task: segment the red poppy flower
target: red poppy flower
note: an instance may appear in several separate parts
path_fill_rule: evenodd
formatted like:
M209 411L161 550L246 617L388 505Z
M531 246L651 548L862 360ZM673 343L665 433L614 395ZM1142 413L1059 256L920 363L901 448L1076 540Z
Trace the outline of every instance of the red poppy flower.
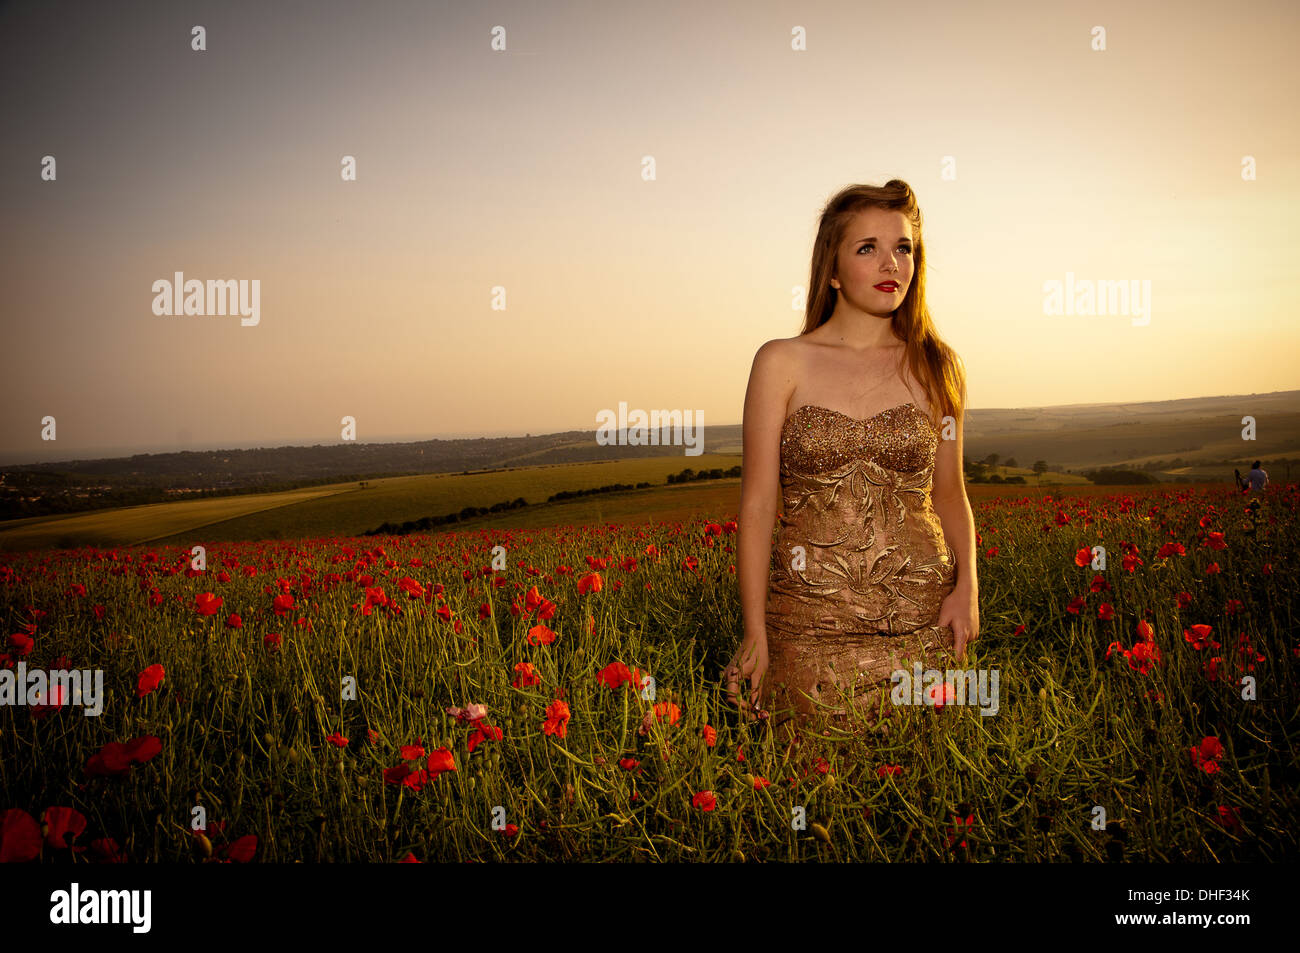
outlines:
M114 838L99 838L91 841L90 848L93 859L101 863L125 863L127 858Z
M161 752L162 746L159 738L151 735L143 735L125 744L125 755L129 761L139 764L145 763Z
M564 739L567 735L567 725L571 715L569 708L566 702L556 699L546 709L546 719L543 723L543 733L554 735Z
M469 752L472 753L479 744L486 740L501 740L503 736L503 732L500 728L484 723L473 732L468 739L467 743Z
M18 633L9 635L9 644L18 656L26 656L31 652L34 646L34 640L28 636L21 633Z
M196 596L194 607L197 613L202 615L209 616L214 615L221 607L223 600L219 597L212 593L203 593Z
M423 598L425 595L425 589L418 581L408 576L404 576L397 584L398 588L407 593L409 598Z
M47 832L46 837L46 844L52 848L59 849L72 846L71 841L84 832L87 822L86 817L71 807L47 807L44 817Z
M258 839L256 835L250 834L239 838L228 846L225 850L225 856L231 861L238 863L246 863L252 860L258 845Z
M630 683L635 687L639 680L639 671L629 670L624 663L616 661L609 664L598 673L596 677L598 681L603 683L613 690L626 683Z
M163 680L165 675L165 668L160 664L153 664L144 669L138 676L137 697L143 697L154 691Z
M431 778L435 778L444 771L453 771L458 770L455 764L454 758L450 750L444 747L434 750L429 756L426 763L427 770Z
M960 843L956 846L963 847L967 847L967 842L965 838L972 827L974 819L973 814L967 816L963 819L953 811L953 815L956 822L949 832L947 838L947 846L952 847L959 837L961 838Z
M935 708L942 708L955 702L956 698L955 688L953 684L945 681L927 689L926 702Z
M653 710L655 718L658 720L668 719L670 724L675 724L679 721L681 713L679 706L671 702L660 702L655 704Z
M109 742L104 745L101 750L89 759L85 768L86 774L90 776L119 776L124 775L130 770L131 762L127 756L125 744L117 742Z
M520 662L515 665L514 670L520 674L510 683L517 688L524 688L540 683L540 678L535 672L534 668L531 663L525 662Z
M556 633L544 625L539 624L530 628L527 634L528 645L550 645L556 640Z
M1221 805L1217 807L1218 815L1218 820L1221 825L1227 829L1240 832L1241 824L1239 817L1231 806Z
M41 848L41 836L40 829L35 820L24 810L12 808L0 815L0 863L26 862L38 858Z
M1199 746L1195 746L1189 749L1191 754L1194 765L1208 774L1216 773L1221 769L1217 761L1223 754L1224 749L1216 736L1205 736Z

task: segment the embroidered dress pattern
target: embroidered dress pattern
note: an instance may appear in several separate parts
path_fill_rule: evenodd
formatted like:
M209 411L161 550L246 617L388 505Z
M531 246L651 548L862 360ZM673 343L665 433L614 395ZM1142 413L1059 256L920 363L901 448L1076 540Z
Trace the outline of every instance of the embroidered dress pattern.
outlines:
M781 430L780 473L783 510L775 541L766 608L769 662L763 697L768 711L793 710L802 720L824 705L842 712L850 682L856 703L871 711L879 708L881 689L888 689L893 671L921 659L929 667L951 667L952 628L935 624L942 602L955 588L956 564L930 500L939 434L924 411L910 401L861 420L817 405L802 405L787 417Z

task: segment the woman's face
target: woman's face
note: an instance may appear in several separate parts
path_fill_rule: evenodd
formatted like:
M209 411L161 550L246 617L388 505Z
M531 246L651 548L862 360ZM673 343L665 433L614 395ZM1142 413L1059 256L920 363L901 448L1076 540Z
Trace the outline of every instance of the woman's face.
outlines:
M881 315L891 314L900 306L914 274L912 234L911 224L901 210L867 209L858 213L851 221L837 254L833 283L851 304L865 312ZM893 287L877 287L891 281L895 283Z

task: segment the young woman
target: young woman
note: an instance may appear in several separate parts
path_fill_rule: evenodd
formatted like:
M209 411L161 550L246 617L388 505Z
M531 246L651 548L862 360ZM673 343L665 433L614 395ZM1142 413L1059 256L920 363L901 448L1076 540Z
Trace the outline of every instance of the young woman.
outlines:
M882 187L852 185L833 197L822 212L814 248L804 330L795 338L766 342L755 356L745 400L738 576L744 620L742 643L723 676L727 694L750 717L805 720L820 708L844 715L850 695L868 713L878 711L894 671L921 660L926 668L951 668L978 634L975 532L962 471L962 420L966 396L965 376L956 354L936 335L925 300L925 258L919 207L908 184L893 179ZM782 509L775 545L771 536L779 495Z

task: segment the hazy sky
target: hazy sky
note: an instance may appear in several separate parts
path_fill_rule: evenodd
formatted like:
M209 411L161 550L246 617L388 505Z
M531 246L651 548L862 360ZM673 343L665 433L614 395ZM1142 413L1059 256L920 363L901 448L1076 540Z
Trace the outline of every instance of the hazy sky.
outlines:
M966 360L973 408L1158 399L1296 389L1296 316L1298 4L1285 0L1227 8L1221 3L729 3L19 2L0 5L0 280L4 352L0 460L59 460L103 450L338 443L341 416L355 416L359 441L591 429L602 407L701 409L706 423L739 423L752 355L765 340L798 334L817 213L844 184L903 178L917 191L925 217L930 305L940 333ZM260 281L259 324L243 327L240 316L154 315L154 281L186 278ZM1074 280L1151 282L1150 323L1119 315L1044 315L1044 282ZM57 443L40 440L43 416L57 418ZM191 50L194 25L206 27L206 51ZM56 181L41 180L44 156L56 158ZM340 177L346 155L356 157L356 182ZM1243 181L1244 156L1255 158L1257 180ZM654 157L656 179L644 181L642 156ZM1105 51L1092 50L1094 27L1104 27ZM495 27L504 28L505 52L492 50ZM493 310L495 287L505 288L506 310Z

